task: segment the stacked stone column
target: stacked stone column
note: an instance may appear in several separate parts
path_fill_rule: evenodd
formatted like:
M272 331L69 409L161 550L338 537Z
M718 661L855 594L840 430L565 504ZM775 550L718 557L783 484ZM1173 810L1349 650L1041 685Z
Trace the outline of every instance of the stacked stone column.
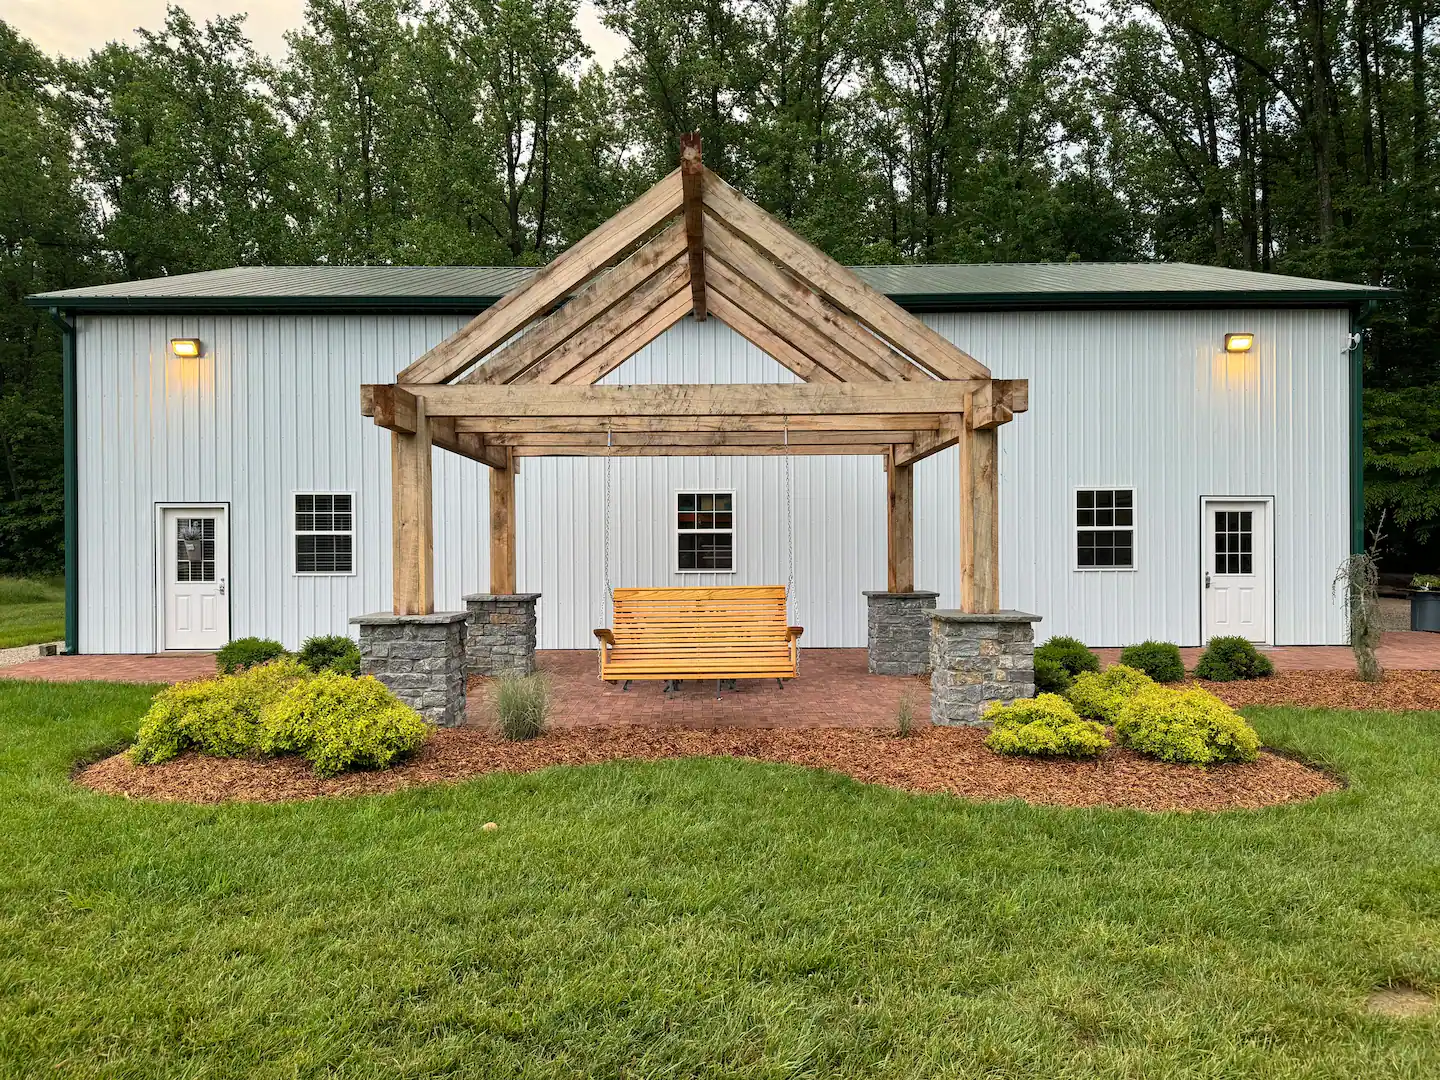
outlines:
M868 669L871 674L888 675L920 675L930 670L931 626L930 613L935 609L938 593L927 591L894 592L866 591L868 614L868 634L867 649Z
M536 609L539 593L517 594L474 594L463 597L471 621L467 637L468 671L473 676L521 676L533 673L536 667L537 621Z
M1017 611L976 614L953 610L937 610L931 613L931 719L936 724L971 725L983 723L983 714L991 704L1035 696L1033 624L1041 621L1039 616Z
M425 615L366 614L349 620L360 628L361 673L377 677L405 704L417 710L428 722L445 727L461 724L465 717L466 643L469 612L441 612Z

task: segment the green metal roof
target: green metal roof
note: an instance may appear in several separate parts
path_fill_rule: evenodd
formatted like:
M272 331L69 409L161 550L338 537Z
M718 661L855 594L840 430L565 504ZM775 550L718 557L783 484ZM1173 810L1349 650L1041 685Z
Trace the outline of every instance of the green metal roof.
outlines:
M1350 305L1395 296L1391 290L1354 284L1181 263L1009 263L864 266L853 268L864 280L908 308L919 310L1037 307ZM30 305L77 311L351 310L358 309L475 311L488 306L535 274L535 268L509 267L318 266L261 266L235 268L37 294L26 299Z

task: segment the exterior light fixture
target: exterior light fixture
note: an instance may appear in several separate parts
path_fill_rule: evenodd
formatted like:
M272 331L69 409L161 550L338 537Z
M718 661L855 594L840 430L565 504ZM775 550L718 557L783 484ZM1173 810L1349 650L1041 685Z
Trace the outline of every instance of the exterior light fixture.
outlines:
M170 339L170 347L174 356L181 358L198 358L201 354L201 340L193 338Z
M1226 333L1224 340L1225 351L1232 353L1241 353L1250 351L1254 343L1254 333L1242 332L1240 333Z

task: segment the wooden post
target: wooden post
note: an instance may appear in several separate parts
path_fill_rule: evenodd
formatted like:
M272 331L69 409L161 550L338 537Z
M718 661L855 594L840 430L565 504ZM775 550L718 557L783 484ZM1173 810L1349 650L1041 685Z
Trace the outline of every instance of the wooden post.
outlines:
M434 610L432 451L431 427L423 398L416 398L415 433L392 432L392 570L393 612L398 615L432 614Z
M887 515L887 591L893 593L910 592L914 590L913 560L913 466L897 464L893 448L886 460L888 502Z
M962 610L972 613L989 613L999 610L998 453L997 429L976 429L970 426L971 412L966 412L960 438L960 543L961 551L960 598Z
M704 254L703 170L701 137L698 132L681 135L681 172L683 199L683 214L687 236L688 262L692 295L692 308L696 321L705 321L707 314L707 301Z
M490 544L491 594L512 595L517 591L515 489L516 468L513 447L502 447L507 462L504 469L490 469Z

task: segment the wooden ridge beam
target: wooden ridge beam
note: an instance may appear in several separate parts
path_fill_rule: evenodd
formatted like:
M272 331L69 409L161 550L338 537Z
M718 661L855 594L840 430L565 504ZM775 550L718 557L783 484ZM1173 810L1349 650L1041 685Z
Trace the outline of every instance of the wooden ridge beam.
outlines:
M900 354L896 353L852 318L827 303L801 282L779 268L712 216L705 234L706 249L790 312L793 318L804 320L818 332L826 335L867 371L865 378L871 380L927 380L931 377Z
M855 273L825 255L706 169L703 196L706 207L732 230L838 308L852 316L919 365L944 380L989 378L989 369L859 278Z
M682 210L682 186L678 168L535 274L524 286L510 293L402 370L396 382L447 383L602 272L610 263Z
M687 241L687 247L694 318L702 322L707 318L707 297L704 252L704 234L702 141L698 132L681 135L681 173L684 223Z
M753 416L774 418L843 414L964 412L965 398L985 379L923 383L811 384L656 384L620 386L515 384L502 386L410 384L404 388L424 400L430 416L481 417L654 417Z
M457 381L468 383L506 383L522 379L533 365L629 297L663 267L682 257L687 249L684 222L677 220L611 270L593 280L562 306L521 336L511 341Z

